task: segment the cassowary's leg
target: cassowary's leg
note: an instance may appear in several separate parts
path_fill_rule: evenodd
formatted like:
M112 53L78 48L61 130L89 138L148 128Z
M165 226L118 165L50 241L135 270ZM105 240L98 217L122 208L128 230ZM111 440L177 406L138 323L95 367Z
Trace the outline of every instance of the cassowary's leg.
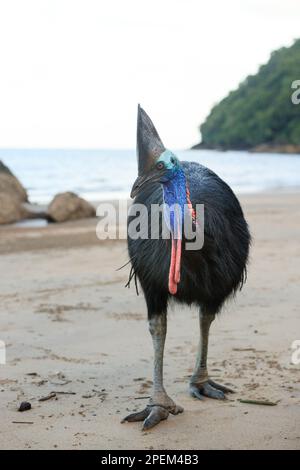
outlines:
M232 393L234 392L232 390L224 386L218 384L209 379L207 369L207 356L209 332L210 326L216 315L212 314L202 313L200 309L199 315L200 327L200 338L196 362L195 368L192 376L190 380L190 392L193 397L201 399L205 396L217 399L225 399L225 392Z
M149 323L149 329L153 340L154 356L154 367L153 390L149 404L143 411L131 414L122 420L130 422L135 421L144 421L143 426L143 430L150 429L161 421L166 419L170 413L175 415L182 412L183 408L176 405L166 392L163 385L163 361L164 349L167 327L167 318L165 313L162 314L151 316Z

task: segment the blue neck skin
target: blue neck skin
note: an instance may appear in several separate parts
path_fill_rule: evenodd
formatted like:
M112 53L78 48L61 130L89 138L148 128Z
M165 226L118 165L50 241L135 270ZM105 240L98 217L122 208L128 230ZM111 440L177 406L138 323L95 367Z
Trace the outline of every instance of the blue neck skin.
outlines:
M163 187L163 194L164 202L167 206L171 207L175 204L180 207L179 214L176 216L173 210L170 213L170 228L173 235L177 238L179 232L181 236L185 206L188 202L186 192L186 180L184 172L182 168L178 166L175 171L173 170L172 178L167 180L162 183ZM168 215L165 207L165 218ZM168 220L166 220L168 225Z
M188 204L186 190L186 177L178 159L170 150L165 150L160 156L156 163L163 163L165 170L160 180L163 187L164 211L165 221L173 236L176 238L182 234L182 230L185 205ZM168 208L172 208L169 212Z

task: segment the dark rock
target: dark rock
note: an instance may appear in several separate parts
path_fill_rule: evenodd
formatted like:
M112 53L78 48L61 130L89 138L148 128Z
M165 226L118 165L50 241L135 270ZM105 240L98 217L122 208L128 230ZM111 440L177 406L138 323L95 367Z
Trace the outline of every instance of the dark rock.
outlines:
M92 217L96 217L96 211L94 207L88 202L78 196L74 193L70 192L64 192L56 195L50 204L47 212L48 218L54 222L63 222L71 220L75 220Z
M9 193L0 192L0 224L7 224L16 222L27 217L27 211L23 208L22 204L17 197Z
M0 161L0 224L7 224L16 222L26 217L28 211L23 207L23 203L28 201L28 197L26 191L20 182L13 174L7 166Z
M13 174L7 166L0 161L0 193L8 194L12 196L20 202L28 202L28 197L27 193L25 189L17 178Z
M31 403L27 402L23 401L25 402L21 402L20 407L19 405L18 411L23 412L23 411L27 411L31 409Z

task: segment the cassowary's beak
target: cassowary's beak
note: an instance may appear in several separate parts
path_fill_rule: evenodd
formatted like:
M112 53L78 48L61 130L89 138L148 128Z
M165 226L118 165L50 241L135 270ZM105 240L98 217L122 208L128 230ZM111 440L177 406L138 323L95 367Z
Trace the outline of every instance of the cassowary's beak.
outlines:
M130 197L133 198L138 194L140 190L146 183L153 182L158 182L162 175L162 171L159 172L155 170L155 169L144 175L138 176L138 178L136 179L132 188Z

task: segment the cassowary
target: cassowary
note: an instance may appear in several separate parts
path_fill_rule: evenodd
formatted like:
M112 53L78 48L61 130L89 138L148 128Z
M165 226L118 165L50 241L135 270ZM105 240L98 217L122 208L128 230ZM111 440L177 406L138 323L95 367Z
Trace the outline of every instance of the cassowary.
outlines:
M201 249L187 250L182 228L185 219L181 217L170 217L169 229L171 235L169 239L163 239L161 226L158 238L134 238L128 235L128 249L132 267L130 279L135 275L140 282L147 304L149 328L152 337L154 350L154 366L153 389L149 404L144 410L127 416L123 421L143 421L143 429L147 430L168 417L169 413L176 415L184 409L175 403L166 393L163 383L163 363L164 347L167 329L167 309L170 299L190 305L194 304L199 307L200 339L195 368L189 383L190 394L199 400L204 396L217 399L225 399L225 393L233 391L211 380L207 370L207 361L208 341L210 325L226 300L242 287L246 277L246 271L250 242L250 234L240 205L231 188L212 171L196 162L180 162L174 154L165 148L151 120L144 110L138 106L137 135L138 177L133 186L131 194L135 204L143 204L148 209L147 224L151 226L151 206L156 203L166 208L176 203L180 208L187 207L192 219L197 204L204 204L204 243ZM134 216L129 214L128 227Z

